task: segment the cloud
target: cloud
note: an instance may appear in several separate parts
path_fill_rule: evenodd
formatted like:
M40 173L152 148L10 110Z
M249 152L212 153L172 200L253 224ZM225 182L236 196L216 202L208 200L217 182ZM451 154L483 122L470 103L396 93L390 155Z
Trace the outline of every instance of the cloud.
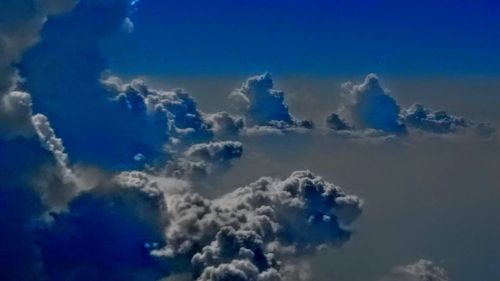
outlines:
M162 215L166 207L161 193L154 189L154 185L146 185L143 190L131 185L122 187L112 183L108 183L93 190L81 193L68 204L67 210L57 213L52 213L52 221L39 231L38 236L45 277L50 280L155 280L167 274L168 268L163 265L149 254L150 250L164 245L163 230L167 222Z
M109 94L100 82L101 75L106 70L107 62L100 50L100 45L104 39L123 33L122 27L123 23L134 9L133 4L130 0L90 0L78 2L71 13L48 19L41 33L42 40L23 55L19 65L20 73L24 82L19 86L25 91L31 94L33 101L33 111L47 116L53 128L64 141L67 151L75 161L105 166L110 169L121 169L140 166L144 163L138 163L132 158L140 152L147 157L161 152L161 145L151 139L157 135L146 121L137 117L131 112L122 110L118 105L109 100Z
M395 99L381 85L378 76L372 73L367 75L361 84L355 84L349 81L343 84L344 91L343 95L344 99L338 111L330 114L326 119L326 126L342 136L361 138L384 135L392 135L396 137L408 136L409 131L418 131L438 135L455 135L471 132L481 137L490 138L495 136L496 130L488 124L474 121L463 117L450 114L444 111L434 111L421 104L414 104L407 108L402 108Z
M12 91L0 97L0 139L10 139L18 137L30 137L34 135L34 130L31 118L32 114L32 102L31 97L28 93L17 91Z
M244 128L244 119L238 116L234 116L226 112L219 112L211 114L206 114L205 116L208 121L213 124L212 130L216 136L224 138L225 137L231 137L238 136Z
M339 115L335 113L332 113L328 115L326 119L326 123L327 127L333 130L337 131L346 130L350 130L351 128L347 123L347 122L342 119Z
M421 259L420 260L412 264L397 267L392 270L390 274L382 279L382 281L448 281L450 280L446 271L442 268L436 265L432 261Z
M225 112L219 112L212 114L207 114L200 111L193 97L183 90L166 91L149 88L143 80L135 79L128 83L124 83L117 77L109 77L102 82L112 94L112 99L125 110L132 112L156 128L154 132L159 136L157 141L164 149L163 153L168 154L168 159L160 165L156 165L150 160L151 156L136 154L136 161L145 161L148 165L163 171L164 174L183 178L200 179L223 169L230 167L230 161L236 158L240 158L243 151L241 143L232 141L214 141L226 137L236 137L243 126L243 119L231 115Z
M354 128L361 129L369 128L379 130L390 133L399 134L403 134L406 132L404 124L400 123L399 116L400 106L393 97L387 94L386 90L381 87L378 77L374 74L369 74L361 84L355 84L348 82L343 84L344 94L344 102L339 110L340 115L353 125Z
M281 267L291 258L305 254L325 246L339 246L349 239L351 232L348 226L360 215L362 202L358 197L346 194L338 187L307 171L297 171L283 181L270 178L262 178L247 186L239 188L221 197L211 200L194 193L177 194L166 197L170 224L166 231L166 246L162 249L153 251L154 255L176 261L179 265L181 272L186 267L192 268L202 280L219 280L217 276L246 276L247 280L261 280L261 275L276 278L280 275Z
M296 128L301 128L312 129L313 123L308 120L299 120L289 113L288 106L284 99L284 92L273 89L273 81L270 73L265 73L261 75L251 77L243 84L241 88L234 91L230 96L235 107L245 115L248 126L267 127L271 129L276 129L281 131L286 130L292 130Z
M46 0L41 1L29 0L7 0L0 3L0 95L7 93L13 88L16 81L18 80L16 68L14 66L19 60L24 51L38 41L39 37L39 33L48 16L65 12L71 9L75 2L74 0L58 0L54 1Z
M42 278L52 280L155 280L173 275L178 276L192 275L191 280L280 280L290 271L289 264L304 255L326 246L339 246L348 240L351 234L349 226L361 213L361 200L355 196L347 195L338 187L307 171L295 172L285 180L262 178L255 182L215 199L207 199L194 192L188 183L177 179L154 176L138 171L120 173L111 180L104 180L93 189L81 192L70 201L65 209L55 210L41 202L41 194L32 189L1 187L2 199L8 200L0 208L2 220L10 228L1 234L2 241L8 245L3 251L16 259L4 261L11 266L0 271L2 278L22 278L26 280L38 280ZM44 215L47 211L50 215L49 219ZM11 148L7 153L16 152Z
M186 156L192 158L197 159L208 162L213 163L225 164L232 159L241 157L243 150L243 146L240 142L230 141L225 141L221 142L212 142L208 143L196 144L190 147L185 153Z
M475 133L482 137L488 138L494 136L495 132L495 129L486 123L479 123L460 116L453 115L441 110L434 111L420 104L413 104L402 113L402 119L407 126L422 131L437 134L451 134L464 132L468 129L472 128L474 133Z

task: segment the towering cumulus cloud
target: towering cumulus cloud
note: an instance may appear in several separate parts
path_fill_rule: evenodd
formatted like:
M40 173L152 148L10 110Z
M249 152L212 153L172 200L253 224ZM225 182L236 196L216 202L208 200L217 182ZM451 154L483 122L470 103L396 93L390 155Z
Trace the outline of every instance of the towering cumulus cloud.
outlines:
M362 83L358 85L348 82L343 85L345 102L340 109L340 113L356 128L364 129L369 128L397 134L404 134L406 131L404 124L400 123L399 116L400 106L381 86L378 77L374 74L369 74ZM333 125L332 122L338 120L330 118L330 125ZM345 128L345 126L340 126L340 128Z
M447 134L454 134L471 132L482 137L490 138L495 136L495 129L488 124L474 121L466 118L450 114L441 110L438 111L432 110L421 104L414 104L407 108L402 108L397 102L381 85L378 76L374 74L369 74L361 84L356 84L349 82L342 85L345 91L344 95L344 99L338 111L330 114L326 119L326 123L327 127L333 130L353 134L359 136L380 136L380 133L399 135L405 135L409 132L414 131L419 131L427 133L440 135Z
M309 129L313 127L312 122L308 120L299 120L290 114L288 107L284 99L284 92L273 89L273 81L270 73L266 73L261 75L255 76L248 79L241 88L232 93L230 96L236 107L244 113L249 126L255 126L266 127L273 129L284 130L298 128L305 128Z

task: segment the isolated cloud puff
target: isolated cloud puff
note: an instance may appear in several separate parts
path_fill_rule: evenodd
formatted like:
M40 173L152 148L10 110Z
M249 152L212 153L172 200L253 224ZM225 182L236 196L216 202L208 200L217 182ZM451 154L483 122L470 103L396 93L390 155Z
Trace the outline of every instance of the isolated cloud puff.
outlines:
M233 160L240 158L243 152L243 147L242 143L234 141L221 141L217 142L212 142L195 144L190 147L179 156L169 161L167 164L163 174L195 181L198 181L216 173L230 168Z
M379 130L390 133L399 134L404 134L406 130L405 126L400 121L399 117L400 107L396 100L385 91L381 86L378 77L374 74L369 74L361 84L355 84L348 82L343 84L344 94L344 102L339 110L340 115L348 121L354 128L361 129L369 128Z
M279 130L287 130L297 128L301 128L312 129L313 123L308 120L300 120L291 115L287 104L284 99L284 92L273 89L273 81L270 73L265 73L261 75L251 77L243 84L241 88L234 91L230 97L235 106L245 115L248 126L261 126Z
M442 268L436 265L432 261L422 259L412 264L395 267L390 274L382 279L382 281L448 281L450 280L446 271Z

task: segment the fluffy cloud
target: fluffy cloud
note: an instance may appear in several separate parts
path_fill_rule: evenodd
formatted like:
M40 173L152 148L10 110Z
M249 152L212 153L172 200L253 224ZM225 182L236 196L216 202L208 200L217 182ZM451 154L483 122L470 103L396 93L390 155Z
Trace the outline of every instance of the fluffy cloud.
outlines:
M399 117L400 106L393 97L386 93L386 90L381 87L378 77L374 74L369 74L361 84L355 84L348 82L343 85L345 102L342 105L339 111L341 115L351 124L356 128L363 129L369 128L379 130L390 133L403 134L406 132L405 126L400 122Z
M217 172L230 168L232 160L240 158L243 152L243 146L240 142L230 141L222 141L218 142L214 142L195 144L190 147L181 155L169 161L167 164L163 174L169 175L179 178L183 178L197 181Z
M414 263L403 266L399 266L393 269L391 273L387 276L381 279L384 281L449 281L448 275L446 271L429 260L422 259Z
M361 213L361 200L355 196L347 195L338 187L329 183L307 171L297 171L283 181L270 178L262 178L247 186L238 188L232 192L214 200L209 200L193 193L176 194L166 197L170 224L166 231L166 245L163 249L154 251L155 256L173 259L185 267L190 264L199 280L225 280L220 276L240 276L241 280L267 280L262 278L266 277L272 280L279 280L287 260L327 245L340 245L349 239L351 233L348 227Z
M496 130L486 123L479 123L460 116L452 115L442 110L434 111L420 104L414 104L402 112L402 119L407 126L422 131L437 134L451 134L459 132L463 132L469 128L472 128L474 133L476 133L480 136L488 138L493 136Z
M32 114L32 102L31 97L28 93L17 91L12 91L0 97L0 139L10 139L18 137L30 137L34 135L34 130L31 118Z
M495 129L488 124L478 122L462 117L450 114L444 111L434 111L420 104L414 104L407 108L402 108L397 102L381 85L378 76L370 73L360 85L348 82L343 85L345 91L343 94L344 100L339 109L338 113L331 113L326 119L327 127L346 137L378 137L382 134L398 136L406 135L410 131L416 130L437 135L445 135L471 132L482 137L489 138L495 136Z
M215 199L207 199L192 191L188 183L177 179L151 176L142 172L123 172L111 180L105 180L93 189L82 192L72 199L64 210L50 212L50 220L44 219L43 213L52 209L42 204L39 193L31 189L1 187L2 200L7 200L0 208L3 222L10 227L0 235L6 245L13 245L3 249L12 258L4 262L12 266L0 271L2 278L22 278L26 280L38 280L42 278L53 280L154 280L174 274L190 274L189 280L282 280L289 270L290 262L303 255L322 247L340 245L349 239L351 232L349 226L361 212L361 200L355 196L345 194L340 188L307 171L299 171L284 180L265 178ZM20 236L23 243L17 243Z
M284 92L273 89L273 82L270 72L249 78L242 86L231 94L230 97L237 108L244 113L249 126L261 126L279 130L288 130L296 128L303 128L310 129L314 126L312 122L308 120L299 120L290 114L288 107L284 99Z

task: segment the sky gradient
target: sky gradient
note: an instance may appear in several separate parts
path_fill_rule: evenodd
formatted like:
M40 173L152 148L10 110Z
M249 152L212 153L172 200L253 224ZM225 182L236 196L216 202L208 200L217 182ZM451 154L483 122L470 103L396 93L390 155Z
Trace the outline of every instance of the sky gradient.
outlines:
M190 75L231 74L251 74L257 72L270 71L275 74L358 75L375 72L381 75L419 76L496 75L500 74L500 30L500 4L494 0L466 1L309 1L294 0L290 1L244 1L191 1L139 1L137 12L132 15L136 32L111 48L110 54L112 69L124 73Z

